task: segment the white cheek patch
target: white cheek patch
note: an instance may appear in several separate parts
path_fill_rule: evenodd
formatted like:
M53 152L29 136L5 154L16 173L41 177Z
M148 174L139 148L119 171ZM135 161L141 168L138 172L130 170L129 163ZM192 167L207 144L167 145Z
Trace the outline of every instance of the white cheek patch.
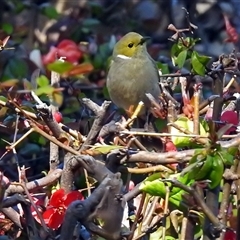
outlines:
M117 55L118 58L125 59L130 59L132 58L124 55Z

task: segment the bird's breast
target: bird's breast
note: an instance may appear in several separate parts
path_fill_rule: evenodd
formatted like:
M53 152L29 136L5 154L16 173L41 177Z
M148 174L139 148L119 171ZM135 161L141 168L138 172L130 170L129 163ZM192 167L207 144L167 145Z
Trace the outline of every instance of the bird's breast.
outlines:
M119 58L115 58L110 67L107 79L107 86L110 97L117 106L122 108L127 109L132 105L136 106L140 101L144 101L145 105L149 105L149 102L145 95L146 93L150 93L156 98L160 95L159 82L159 76L158 71L151 59L145 59L123 58L117 57Z

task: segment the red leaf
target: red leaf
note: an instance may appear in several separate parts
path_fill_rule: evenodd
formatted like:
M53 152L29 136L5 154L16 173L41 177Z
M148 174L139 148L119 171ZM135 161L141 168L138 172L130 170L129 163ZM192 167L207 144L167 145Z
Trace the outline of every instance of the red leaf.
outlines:
M89 63L85 63L78 65L74 66L71 70L66 73L64 73L68 76L72 76L76 75L85 74L91 72L93 69L93 65Z
M2 47L5 47L10 37L11 36L8 36L2 40Z
M232 111L225 111L221 116L221 120L222 122L226 122L228 124L238 125L238 116L236 112ZM235 131L236 129L237 128L233 126L232 128L231 126L231 128L227 130L225 134L229 134L231 131Z
M81 192L77 191L73 191L64 196L64 207L67 208L70 204L72 202L76 200L83 200L84 198Z
M55 207L58 207L63 205L63 200L64 194L65 194L63 189L58 189L60 190L55 191L52 195L49 201L48 205Z
M54 208L53 208L46 210L43 214L43 218L45 222L50 228L54 229L54 230L59 228L61 225L63 221L65 212L62 208L62 210Z
M228 33L228 38L224 41L228 42L237 43L239 39L238 34L236 30L231 24L228 17L225 15L224 14L224 19L227 35Z

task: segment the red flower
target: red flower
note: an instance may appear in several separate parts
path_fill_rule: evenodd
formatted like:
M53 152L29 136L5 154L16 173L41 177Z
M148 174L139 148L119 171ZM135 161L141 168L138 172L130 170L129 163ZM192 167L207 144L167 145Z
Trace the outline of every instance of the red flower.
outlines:
M55 192L52 195L49 201L47 209L43 214L43 218L45 222L50 228L54 229L58 229L61 225L63 221L66 210L70 203L76 200L81 200L83 199L83 195L78 191L73 191L65 195L63 189L60 189Z
M227 230L225 234L224 240L236 240L236 233L234 231L228 230Z
M56 59L57 61L56 57L66 57L66 61L73 63L78 63L79 59L83 56L83 54L78 47L76 43L71 40L65 39L66 40L62 40L56 47L52 46L47 54L43 56L43 64L46 65L55 61Z

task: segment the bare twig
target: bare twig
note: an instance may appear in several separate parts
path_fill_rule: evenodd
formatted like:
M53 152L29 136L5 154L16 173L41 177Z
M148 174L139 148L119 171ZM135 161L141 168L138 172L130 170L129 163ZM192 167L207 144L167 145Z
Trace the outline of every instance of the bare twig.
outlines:
M194 114L193 118L194 130L193 129L194 134L200 134L200 130L199 117L199 104L200 94L200 90L198 86L195 86L194 91Z
M96 104L88 99L82 99L85 104L92 110L93 110L96 115L97 115L89 133L85 141L82 145L80 149L81 152L87 149L89 145L95 144L94 143L103 125L104 118L106 114L106 112L111 102L109 101L105 101L102 105L101 107Z
M27 179L25 173L26 175L25 170L25 166L24 166L20 168L19 175L20 181L21 182L17 183L14 184L18 184L22 186L27 196L38 216L40 221L43 228L46 233L50 233L49 232L47 225L46 225L41 213L40 213L29 192L26 186Z
M131 240L133 238L135 230L136 230L137 226L137 224L141 215L143 208L144 203L146 198L146 193L143 193L141 199L137 212L136 216L132 225L131 230L132 233L129 235L128 240Z
M214 214L212 211L204 201L194 188L187 186L175 179L164 179L164 181L172 183L175 187L179 187L193 196L197 203L201 208L203 212L210 221L212 223L214 230L213 228L214 233L218 232L220 233L225 227L218 219Z
M233 180L230 180L224 179L224 183L222 193L222 199L219 212L219 216L218 217L222 223L222 224L226 225L227 223L227 216L230 199L231 190L231 186L233 182ZM233 174L236 173L239 160L240 159L235 159L234 164L231 168L230 170ZM225 231L223 231L220 236L219 240L223 240L225 235Z
M169 197L170 191L169 187L166 183L166 192L165 199L164 210L163 214L164 214L163 220L162 235L162 239L165 240L166 232L167 217L168 213L168 211Z

